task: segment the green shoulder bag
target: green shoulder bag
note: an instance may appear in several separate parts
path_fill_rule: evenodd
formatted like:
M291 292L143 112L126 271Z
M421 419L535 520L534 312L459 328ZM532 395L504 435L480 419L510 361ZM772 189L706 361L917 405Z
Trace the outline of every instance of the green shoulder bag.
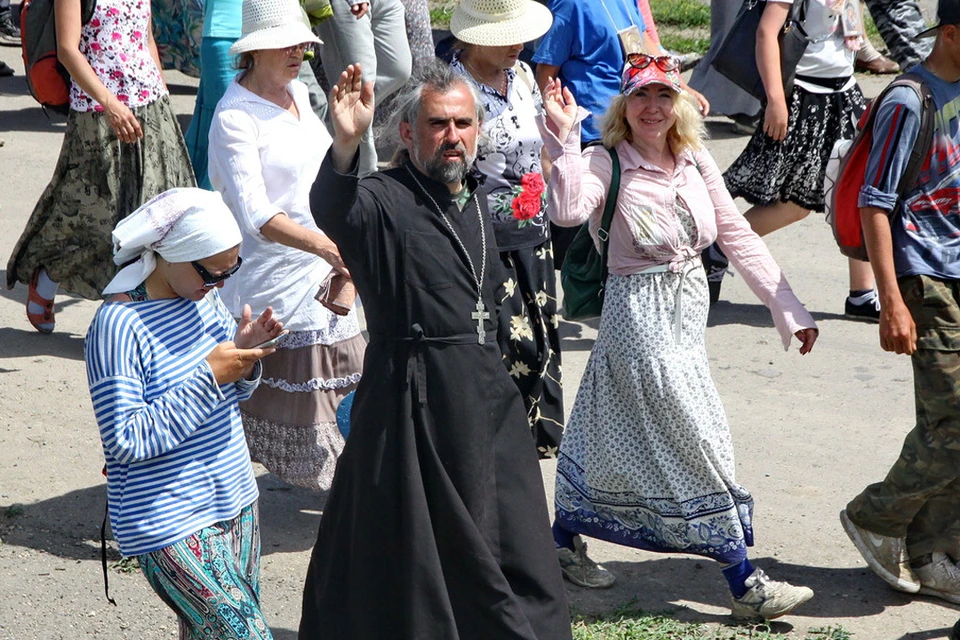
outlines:
M608 275L607 260L609 240L609 232L618 197L621 174L619 158L616 149L608 149L612 162L611 181L601 222L597 235L601 248L599 252L594 241L589 232L587 223L582 225L568 249L561 271L561 286L563 293L563 315L566 320L580 321L601 316L605 284Z

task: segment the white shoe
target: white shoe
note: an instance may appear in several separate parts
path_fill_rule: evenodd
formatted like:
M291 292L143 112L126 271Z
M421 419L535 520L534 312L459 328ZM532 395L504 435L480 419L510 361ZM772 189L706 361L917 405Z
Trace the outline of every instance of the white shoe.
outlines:
M919 594L928 595L940 598L955 604L960 604L960 569L944 552L934 552L930 563L913 569L920 581Z
M811 599L814 594L813 590L807 587L792 585L786 582L772 581L761 569L757 569L744 581L749 590L740 598L731 597L732 616L740 620L767 620L777 618L788 613L801 604Z
M904 538L895 538L874 533L860 527L851 520L844 509L840 513L841 523L845 531L871 569L894 589L909 593L917 593L920 589L920 581L910 566Z
M587 545L578 534L573 536L574 550L563 547L557 549L561 569L563 576L573 583L581 587L597 589L611 587L616 581L615 575L595 562L587 556Z

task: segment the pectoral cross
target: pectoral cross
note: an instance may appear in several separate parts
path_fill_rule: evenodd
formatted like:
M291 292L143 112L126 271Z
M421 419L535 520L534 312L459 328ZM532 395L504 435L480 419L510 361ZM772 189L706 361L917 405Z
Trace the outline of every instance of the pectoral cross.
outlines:
M476 304L476 310L471 314L471 318L477 321L478 344L483 345L485 342L485 333L483 324L485 320L490 319L490 314L486 310L481 300L478 300Z

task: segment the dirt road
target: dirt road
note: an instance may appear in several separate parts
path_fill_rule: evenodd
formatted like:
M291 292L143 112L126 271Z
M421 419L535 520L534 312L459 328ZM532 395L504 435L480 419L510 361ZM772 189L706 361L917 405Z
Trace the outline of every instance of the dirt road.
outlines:
M928 639L945 637L959 612L939 601L892 592L868 571L840 527L836 514L866 483L879 480L895 458L913 417L910 361L879 351L875 326L847 321L841 316L847 272L820 216L814 216L769 238L769 244L800 297L818 320L822 333L814 353L801 358L795 350L783 353L767 312L736 277L727 281L707 335L712 368L734 431L740 481L752 491L757 501L755 562L773 576L813 587L817 598L773 627L784 633L839 623L861 640ZM175 638L175 621L138 573L111 568L110 583L117 608L105 602L99 560L99 529L104 509L102 455L85 382L81 343L96 304L64 296L59 299L56 334L43 336L31 330L24 315L25 287L0 294L0 638L22 640L97 638L150 640ZM595 554L621 577L614 589L596 594L570 587L571 600L579 612L612 610L632 600L648 611L667 611L684 620L727 623L726 590L720 572L708 561L691 557L663 556L594 543ZM18 70L18 77L0 79L0 168L0 256L5 262L56 161L64 126L45 117L26 93L17 49L0 47L0 58ZM298 620L301 585L323 504L323 497L285 486L260 470L263 529L263 603L277 640L294 640ZM570 407L596 330L586 325L564 324L564 366L567 402ZM724 167L738 154L746 139L731 136L724 120L711 121L711 149ZM195 81L176 73L167 74L183 126L191 113ZM874 96L883 82L863 77L864 92ZM553 465L543 462L544 483L551 489ZM111 565L120 558L111 550Z

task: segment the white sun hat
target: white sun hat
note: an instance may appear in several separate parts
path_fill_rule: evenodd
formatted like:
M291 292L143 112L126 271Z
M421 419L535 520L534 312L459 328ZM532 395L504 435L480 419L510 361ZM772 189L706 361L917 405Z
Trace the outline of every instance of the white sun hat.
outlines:
M313 32L298 0L243 0L242 9L242 23L241 38L232 45L229 51L231 55L238 55L245 52L266 49L281 49L304 43L322 43Z
M552 25L553 18L549 9L533 0L462 0L453 11L450 22L451 33L463 43L485 46L506 46L520 44L534 40L545 34Z

